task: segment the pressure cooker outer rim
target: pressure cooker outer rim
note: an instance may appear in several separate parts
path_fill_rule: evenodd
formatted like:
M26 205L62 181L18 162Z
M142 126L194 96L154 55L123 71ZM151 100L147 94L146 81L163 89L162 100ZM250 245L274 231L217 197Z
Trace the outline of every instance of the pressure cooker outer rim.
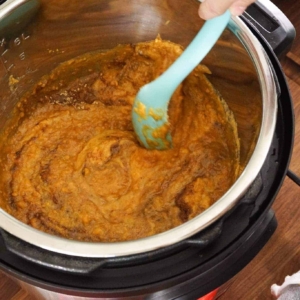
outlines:
M242 21L237 17L232 17L228 28L239 38L246 48L256 67L261 86L263 105L263 111L262 124L258 140L253 153L245 169L234 185L214 204L200 215L185 223L177 227L162 233L149 237L143 238L138 240L112 243L98 243L75 241L52 235L42 232L23 223L8 214L4 210L0 209L0 225L4 230L28 243L44 249L62 254L81 257L107 258L111 257L126 256L155 250L175 244L191 236L204 229L220 218L233 207L245 193L258 174L267 156L272 140L275 129L277 112L277 94L273 76L270 67L267 55L261 44Z

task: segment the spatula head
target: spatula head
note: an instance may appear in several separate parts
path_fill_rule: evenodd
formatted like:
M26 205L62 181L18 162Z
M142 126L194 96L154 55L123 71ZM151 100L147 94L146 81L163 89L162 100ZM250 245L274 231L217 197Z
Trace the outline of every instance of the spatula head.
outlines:
M141 145L148 149L164 150L172 148L172 141L170 131L170 124L168 121L168 112L169 94L167 97L166 101L162 101L160 97L164 97L164 92L160 93L155 89L149 87L150 84L143 86L138 93L134 102L132 112L132 116L133 126L136 133L139 141ZM152 91L156 91L153 94Z
M168 105L173 93L179 85L202 60L211 49L222 33L230 19L230 13L228 9L223 15L217 17L207 21L205 23L194 39L176 61L160 76L150 83L142 87L136 97L133 106L132 115L133 127L141 144L148 149L158 149L160 150L169 149L172 145L170 130L170 125L168 121Z

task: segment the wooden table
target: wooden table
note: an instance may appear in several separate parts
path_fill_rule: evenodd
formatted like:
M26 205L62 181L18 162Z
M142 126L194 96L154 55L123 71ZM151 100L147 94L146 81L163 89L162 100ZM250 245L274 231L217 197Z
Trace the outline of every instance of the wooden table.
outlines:
M222 300L256 300L272 299L270 292L270 287L273 283L282 284L286 275L290 275L300 270L300 188L287 177L273 205L279 225L275 233L267 244L251 263L232 279L225 293L218 298ZM296 125L295 132L295 142L293 154L290 166L291 170L300 176L300 66L300 37L297 37L291 50L287 55L282 62L283 67L288 80L294 104ZM0 273L0 300L33 300L32 296L30 296L15 283ZM274 0L273 2L285 13L292 22L296 28L300 33L300 1L292 0Z

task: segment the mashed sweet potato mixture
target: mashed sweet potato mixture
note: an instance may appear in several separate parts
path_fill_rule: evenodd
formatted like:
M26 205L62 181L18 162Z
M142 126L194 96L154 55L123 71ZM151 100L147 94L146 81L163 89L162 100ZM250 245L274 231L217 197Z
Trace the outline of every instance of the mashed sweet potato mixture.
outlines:
M131 112L133 101L139 88L161 74L182 52L181 46L159 39L154 41L131 45L121 45L107 52L91 53L63 63L42 79L21 99L1 136L0 198L2 207L10 214L21 221L45 232L75 240L111 242L137 239L162 232L184 223L204 211L225 193L235 181L239 173L239 145L236 124L227 106L204 75L210 72L205 66L198 66L176 91L171 100L169 110L173 148L165 151L147 150L139 144L132 127Z

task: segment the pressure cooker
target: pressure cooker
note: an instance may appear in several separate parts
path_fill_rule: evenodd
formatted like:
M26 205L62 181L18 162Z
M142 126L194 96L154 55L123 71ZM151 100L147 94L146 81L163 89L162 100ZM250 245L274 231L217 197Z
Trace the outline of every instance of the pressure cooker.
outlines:
M292 103L287 84L278 59L289 50L295 34L292 23L268 0L252 4L241 17L232 17L226 30L203 62L213 73L207 77L226 100L235 115L241 143L241 162L247 167L226 194L200 215L178 227L154 236L132 241L112 243L92 243L69 240L41 232L15 219L0 209L0 268L9 275L25 283L53 292L83 297L113 299L193 299L203 295L224 283L241 269L255 256L268 240L276 228L276 218L271 206L287 174L292 176L288 168L292 149L294 124ZM0 14L1 87L0 92L0 129L4 125L12 110L20 98L34 83L61 63L87 52L110 49L120 44L141 42L154 39L157 35L186 47L203 24L197 13L199 2L194 0L182 2L174 0L158 1L154 0L66 1L8 0L1 3ZM18 84L11 85L12 80Z

